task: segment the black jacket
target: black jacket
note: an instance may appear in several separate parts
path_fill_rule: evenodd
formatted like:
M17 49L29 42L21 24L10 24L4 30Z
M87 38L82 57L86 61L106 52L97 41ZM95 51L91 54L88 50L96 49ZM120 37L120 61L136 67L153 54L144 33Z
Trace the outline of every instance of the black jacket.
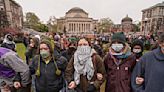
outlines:
M16 51L15 48L16 47L15 44L12 44L2 43L1 46L2 47L10 49L14 51Z
M63 81L64 83L62 75L63 74L59 75L58 75L55 73L57 68L56 68L53 60L50 60L50 61L47 65L41 58L40 56L40 76L36 76L35 83L36 88L36 92L59 92L59 91L63 86ZM57 65L60 70L64 72L65 68L66 68L67 62L65 58L64 57L60 57L56 59L55 60L56 63L57 61ZM37 56L33 59L32 64L31 66L30 64L30 70L32 74L34 74L38 68L39 63L38 65L39 56Z

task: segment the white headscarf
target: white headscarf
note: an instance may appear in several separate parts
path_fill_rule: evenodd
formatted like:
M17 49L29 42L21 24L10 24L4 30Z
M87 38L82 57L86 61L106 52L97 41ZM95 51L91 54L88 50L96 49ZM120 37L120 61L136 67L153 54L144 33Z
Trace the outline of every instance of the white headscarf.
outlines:
M3 43L11 44L15 44L15 42L13 41L11 41L6 37L11 34L9 34L5 35L5 39L4 37Z

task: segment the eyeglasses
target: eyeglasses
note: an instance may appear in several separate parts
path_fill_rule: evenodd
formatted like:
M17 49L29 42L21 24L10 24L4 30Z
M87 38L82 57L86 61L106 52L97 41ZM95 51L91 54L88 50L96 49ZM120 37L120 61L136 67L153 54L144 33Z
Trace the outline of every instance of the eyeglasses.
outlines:
M49 50L49 48L40 48L40 50Z

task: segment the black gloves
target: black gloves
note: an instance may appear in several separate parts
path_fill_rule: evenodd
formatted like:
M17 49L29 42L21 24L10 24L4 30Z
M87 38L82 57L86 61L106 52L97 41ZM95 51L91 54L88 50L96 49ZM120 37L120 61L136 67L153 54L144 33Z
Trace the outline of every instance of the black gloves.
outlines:
M87 89L87 92L92 92L96 91L96 87L92 84L90 84Z

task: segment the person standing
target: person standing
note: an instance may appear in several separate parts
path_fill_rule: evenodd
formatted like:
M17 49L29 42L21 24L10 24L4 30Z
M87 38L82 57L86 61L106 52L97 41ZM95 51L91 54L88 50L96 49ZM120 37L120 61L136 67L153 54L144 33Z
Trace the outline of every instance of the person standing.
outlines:
M159 37L158 42L159 45L158 48L145 54L141 57L140 61L138 61L136 67L134 69L131 80L131 84L134 92L163 92L164 90L164 85L163 87L164 83L164 32L162 32ZM137 77L140 76L140 78Z
M136 63L136 59L134 54L132 54L131 50L128 44L127 44L125 35L121 32L113 34L113 35L111 39L111 45L110 45L108 54L106 55L104 59L104 63L107 74L107 79L106 85L105 92L132 92L131 86L130 84L131 74L134 67Z
M63 57L55 57L53 53L55 53L52 51L54 51L51 45L51 42L47 39L42 39L39 46L39 53L40 51L39 55L35 56L33 60L32 61L32 65L31 63L30 68L31 74L35 74L36 78L35 79L35 84L36 92L58 92L62 89L64 80L62 76L62 74L64 71L67 65L67 60Z
M31 78L29 68L27 64L23 62L23 60L18 57L17 53L15 53L15 52L11 50L6 48L0 47L0 81L1 87L0 85L1 90L7 90L11 92L30 92Z
M1 43L1 47L2 47L10 49L14 51L16 51L16 44L15 44L13 36L10 34L6 34L2 44Z
M144 45L142 40L138 39L136 39L132 42L131 47L132 52L136 55L136 61L139 61L140 58L143 54L144 48L143 44Z
M65 77L68 83L68 88L72 90L73 89L77 91L78 92L100 92L100 87L103 82L104 82L105 78L105 70L101 57L98 55L96 53L89 45L88 41L85 39L83 38L79 40L77 49L74 54L74 55L69 62L66 69L65 73Z

